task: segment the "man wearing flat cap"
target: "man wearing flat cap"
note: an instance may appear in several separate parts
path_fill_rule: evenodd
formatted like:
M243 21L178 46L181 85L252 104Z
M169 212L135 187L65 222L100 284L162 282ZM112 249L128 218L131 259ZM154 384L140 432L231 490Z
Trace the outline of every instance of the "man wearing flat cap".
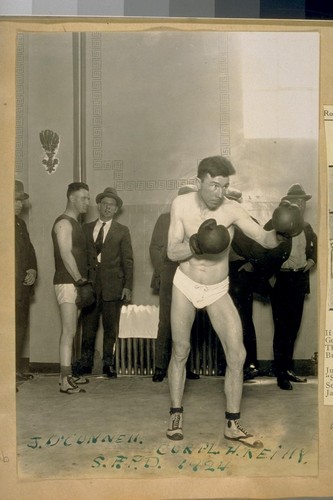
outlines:
M293 358L294 346L302 319L305 296L310 293L310 281L309 272L315 265L317 261L317 236L309 223L305 222L300 234L286 239L285 245L286 249L286 258L276 274L276 280L271 293L271 301L274 327L273 347L275 371L279 388L283 390L293 390L292 382L298 383L307 382L306 378L298 376L293 372ZM306 193L303 187L297 183L290 187L286 195L282 197L281 202L287 201L298 206L303 216L306 206L306 202L311 199L312 195ZM270 229L273 222L269 221L264 228Z
M35 251L30 239L28 231L25 222L19 216L23 208L23 201L29 198L28 194L24 192L24 186L21 181L15 180L15 280L16 332L16 377L17 381L30 379L32 375L23 373L22 355L27 332L30 303L30 299L34 292L34 286L37 276L37 263Z
M78 375L92 372L94 356L96 336L99 324L100 314L102 317L104 334L103 339L103 373L110 378L117 378L114 352L116 340L118 336L120 315L122 305L130 302L133 280L133 254L129 229L113 219L121 208L123 203L116 190L108 186L103 192L97 195L96 200L99 215L98 219L83 226L87 241L88 259L88 279L92 281L96 294L96 303L82 310L82 347L81 358L74 368Z

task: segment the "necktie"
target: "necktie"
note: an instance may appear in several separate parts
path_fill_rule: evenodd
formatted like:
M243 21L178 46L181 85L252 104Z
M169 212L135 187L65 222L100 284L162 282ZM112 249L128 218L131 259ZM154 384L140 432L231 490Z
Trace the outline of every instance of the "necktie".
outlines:
M95 243L95 247L98 255L100 254L102 249L104 236L104 227L106 223L104 221L98 233Z

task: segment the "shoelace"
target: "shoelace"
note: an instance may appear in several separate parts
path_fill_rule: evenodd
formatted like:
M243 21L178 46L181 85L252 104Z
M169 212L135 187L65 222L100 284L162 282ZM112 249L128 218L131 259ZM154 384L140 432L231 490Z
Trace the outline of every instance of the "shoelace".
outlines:
M75 383L73 378L71 377L67 377L67 380L69 384L72 388L78 388L77 384Z
M237 429L244 433L247 436L251 436L249 432L242 427L236 419L235 422Z
M179 427L181 415L180 413L175 413L174 415L173 413L173 417L172 428L174 429L178 429Z

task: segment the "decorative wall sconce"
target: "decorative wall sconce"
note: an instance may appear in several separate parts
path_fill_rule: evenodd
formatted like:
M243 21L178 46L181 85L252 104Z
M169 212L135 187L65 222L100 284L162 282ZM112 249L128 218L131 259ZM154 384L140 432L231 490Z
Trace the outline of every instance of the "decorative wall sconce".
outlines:
M59 160L55 156L58 151L60 141L59 136L57 133L50 130L45 130L40 133L40 140L43 148L45 152L42 162L46 170L49 174L54 173L59 164Z

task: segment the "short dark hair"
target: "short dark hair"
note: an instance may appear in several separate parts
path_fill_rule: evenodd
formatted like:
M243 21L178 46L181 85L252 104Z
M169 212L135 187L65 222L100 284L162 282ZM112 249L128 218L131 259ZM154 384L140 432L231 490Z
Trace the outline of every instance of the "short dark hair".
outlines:
M68 185L67 194L67 199L69 199L69 196L73 193L82 189L89 191L89 188L87 184L82 182L73 182Z
M216 177L218 176L227 177L236 173L235 169L230 161L226 158L222 156L211 156L213 157L208 157L201 160L198 166L198 170L197 177L202 181L208 173L212 177Z

